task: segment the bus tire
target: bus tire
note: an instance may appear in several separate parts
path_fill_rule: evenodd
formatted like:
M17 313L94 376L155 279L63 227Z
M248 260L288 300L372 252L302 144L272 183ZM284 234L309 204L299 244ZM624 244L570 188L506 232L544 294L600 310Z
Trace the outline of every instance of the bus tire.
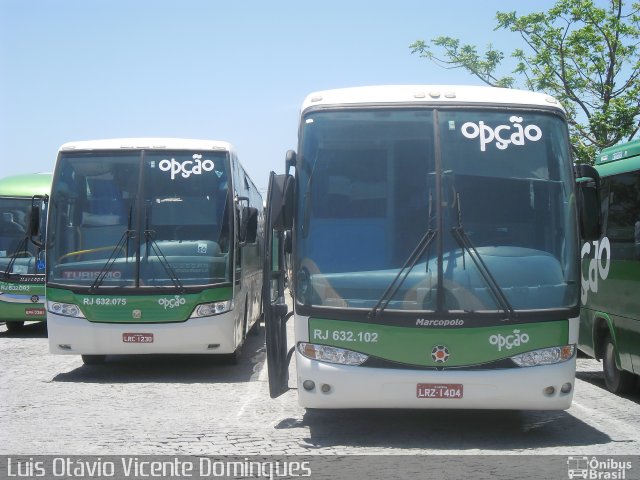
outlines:
M106 359L106 355L81 355L83 363L86 365L100 365L100 364L104 363L105 359Z
M604 339L603 354L603 369L605 384L606 388L611 392L617 394L622 394L631 392L635 388L636 377L633 373L618 369L616 365L616 350L610 334L607 334Z
M258 318L253 325L249 332L252 336L259 336L260 334L260 321Z
M255 321L250 330L250 334L253 336L259 336L261 332L260 328L260 324L263 318L263 316L261 313Z
M22 330L24 325L24 321L7 321L6 324L7 331L10 333L14 333L18 332Z
M223 363L229 365L238 365L239 363L241 354L242 346L239 346L233 353L227 354L223 354L222 357Z

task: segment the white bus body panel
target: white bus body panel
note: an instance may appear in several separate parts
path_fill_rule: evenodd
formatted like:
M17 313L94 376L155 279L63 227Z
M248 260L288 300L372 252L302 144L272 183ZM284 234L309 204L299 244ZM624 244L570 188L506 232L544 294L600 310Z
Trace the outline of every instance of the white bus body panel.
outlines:
M57 315L48 311L48 335L51 354L106 354L228 354L236 351L238 334L237 329L238 323L235 318L237 314L233 310L227 313L215 316L190 319L185 322L140 324L104 323L91 322L83 318L75 318ZM153 343L128 343L123 341L123 334L140 333L153 334ZM209 346L219 344L215 349Z
M568 382L574 386L575 358L563 363L546 366L492 370L450 371L386 369L338 365L311 360L296 352L297 384L299 405L306 408L338 409L347 408L396 408L419 409L482 409L563 410L570 407L574 390L567 394L560 393L561 386ZM417 397L417 387L419 383L463 384L463 399L426 399ZM305 390L302 384L305 380L312 380L316 387L311 391ZM555 387L555 393L548 397L542 390L549 386ZM321 391L323 383L331 388L326 394Z

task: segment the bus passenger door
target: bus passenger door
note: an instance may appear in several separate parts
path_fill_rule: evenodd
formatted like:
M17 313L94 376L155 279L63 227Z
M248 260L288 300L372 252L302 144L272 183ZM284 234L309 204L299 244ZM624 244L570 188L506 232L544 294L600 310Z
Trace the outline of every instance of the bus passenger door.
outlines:
M275 398L288 390L288 367L294 346L289 352L287 346L287 339L286 322L293 315L293 311L288 313L288 308L285 301L285 286L284 237L285 231L291 227L292 198L293 190L293 177L287 174L278 176L271 172L268 189L266 205L263 280L263 292L262 296L265 325L267 361L270 397Z

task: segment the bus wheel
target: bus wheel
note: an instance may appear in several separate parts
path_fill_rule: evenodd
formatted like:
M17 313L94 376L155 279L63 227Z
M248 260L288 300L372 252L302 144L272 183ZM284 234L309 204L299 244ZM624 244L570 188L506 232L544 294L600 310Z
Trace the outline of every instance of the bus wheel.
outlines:
M227 354L223 354L223 363L227 364L228 365L238 365L240 358L241 354L242 346L239 346L233 353Z
M608 333L604 341L603 368L605 384L608 390L613 393L620 394L629 393L635 386L636 376L630 372L619 370L615 363L616 351L611 337Z
M23 329L24 323L24 321L7 321L6 323L7 331L10 333L14 333L18 332Z
M81 355L83 363L86 365L97 365L101 364L105 361L106 357L106 355Z
M260 324L263 319L263 315L261 314L256 320L251 329L250 330L250 334L254 336L259 336L261 332L260 325Z
M259 336L261 332L260 327L260 319L257 319L250 330L249 333L254 336Z

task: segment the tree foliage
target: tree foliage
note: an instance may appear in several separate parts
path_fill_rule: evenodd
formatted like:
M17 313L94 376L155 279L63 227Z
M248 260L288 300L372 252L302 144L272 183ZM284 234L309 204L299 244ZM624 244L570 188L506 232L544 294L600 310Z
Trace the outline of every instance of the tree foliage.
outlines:
M580 162L592 162L598 150L635 138L640 126L640 3L636 2L626 7L623 0L608 0L606 7L597 6L594 0L558 0L549 11L518 16L516 12L497 12L495 30L503 29L520 35L526 48L519 48L510 53L515 65L510 75L502 76L497 73L504 63L506 54L490 45L480 54L477 47L446 36L437 37L429 42L419 40L410 45L411 51L446 68L462 68L487 84L500 87L516 87L549 93L559 99L567 110L575 158Z

